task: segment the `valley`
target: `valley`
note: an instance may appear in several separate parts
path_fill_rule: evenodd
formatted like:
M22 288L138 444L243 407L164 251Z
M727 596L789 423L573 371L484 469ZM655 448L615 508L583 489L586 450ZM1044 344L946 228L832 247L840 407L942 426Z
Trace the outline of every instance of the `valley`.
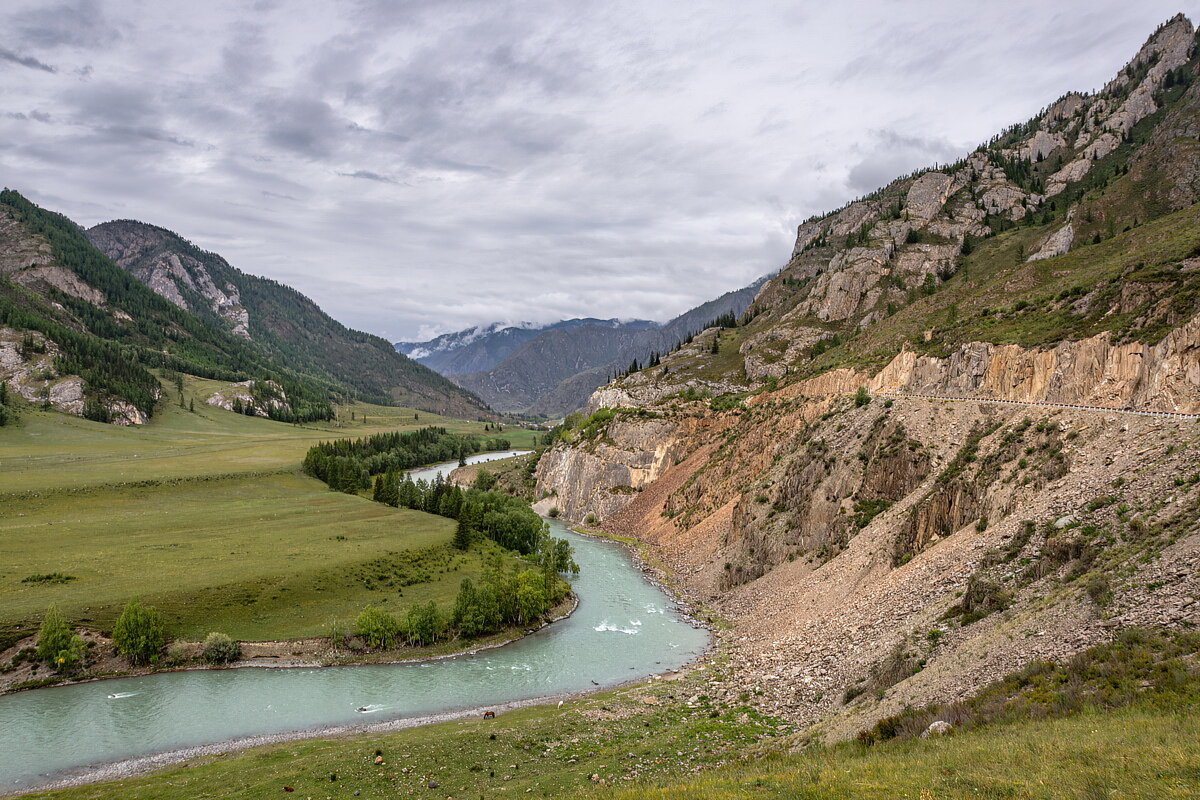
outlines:
M572 200L549 214L499 205L522 219L502 240L494 219L455 196L451 246L425 250L432 226L415 197L490 181L517 186L533 174L422 156L420 169L385 174L307 156L329 176L368 182L372 191L298 241L337 240L304 284L376 321L399 308L408 342L350 329L290 286L248 272L169 229L127 218L83 226L49 208L50 193L0 192L0 793L54 798L334 796L680 798L1191 798L1200 795L1200 31L1179 13L1154 28L1099 89L1067 92L973 146L880 133L882 155L824 170L794 141L776 165L783 184L692 186L672 232L661 242L629 237L633 221ZM210 220L207 238L287 275L304 244L266 242L281 213L251 245ZM494 289L525 278L496 268L514 253L534 271L554 261L558 279L512 300ZM341 259L396 224L395 252L344 281ZM726 191L773 210L713 221L690 206ZM347 111L341 135L374 142L384 120ZM721 147L677 154L691 183ZM507 49L487 61L500 86L520 59ZM716 274L692 240L735 254ZM735 146L740 158L773 127L767 117ZM780 187L825 207L804 219ZM553 248L567 228L576 234L564 267ZM822 176L819 186L791 186L793 170ZM438 83L439 109L463 107ZM0 51L0 65L37 69ZM688 283L715 287L703 303ZM850 82L863 60L831 80Z

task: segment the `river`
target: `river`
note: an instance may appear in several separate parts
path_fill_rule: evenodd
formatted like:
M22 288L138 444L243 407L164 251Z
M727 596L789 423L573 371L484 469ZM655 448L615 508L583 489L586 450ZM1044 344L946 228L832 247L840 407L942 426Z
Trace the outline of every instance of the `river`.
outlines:
M580 603L572 616L511 644L474 655L417 664L291 669L250 668L166 673L36 690L0 697L0 794L31 788L57 778L83 774L100 765L134 757L251 736L332 726L364 724L492 705L612 685L679 668L704 652L709 636L675 611L669 598L642 577L619 545L575 534L556 521L550 521L553 534L571 541L582 572L572 582ZM414 478L428 478L456 467L455 463L414 471ZM501 454L485 454L470 461L492 460Z

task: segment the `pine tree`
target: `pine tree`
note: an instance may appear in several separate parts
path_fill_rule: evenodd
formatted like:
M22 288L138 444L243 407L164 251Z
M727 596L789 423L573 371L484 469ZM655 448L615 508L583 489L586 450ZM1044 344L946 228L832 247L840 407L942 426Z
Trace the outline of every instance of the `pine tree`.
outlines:
M459 520L453 539L453 546L458 549L464 551L469 549L472 538L472 533L468 522L465 518Z

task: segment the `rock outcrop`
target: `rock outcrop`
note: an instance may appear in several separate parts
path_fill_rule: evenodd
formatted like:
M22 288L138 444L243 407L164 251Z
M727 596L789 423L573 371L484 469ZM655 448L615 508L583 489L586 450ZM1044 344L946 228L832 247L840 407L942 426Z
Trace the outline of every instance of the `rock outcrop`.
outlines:
M186 253L181 253L168 248L174 237L169 231L142 224L109 223L88 230L89 240L121 267L129 271L156 293L181 308L191 310L184 292L198 296L220 318L228 322L230 333L249 340L249 312L242 304L238 287L226 280L220 288L203 261Z

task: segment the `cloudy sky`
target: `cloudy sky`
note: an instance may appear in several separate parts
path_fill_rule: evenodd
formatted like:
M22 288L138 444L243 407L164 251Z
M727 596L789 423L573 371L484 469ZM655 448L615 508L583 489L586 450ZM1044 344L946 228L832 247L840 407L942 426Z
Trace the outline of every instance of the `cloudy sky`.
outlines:
M844 0L840 2L615 2L448 0L207 0L5 0L0 8L0 182L86 225L132 217L171 228L242 269L296 286L345 323L397 340L497 320L545 321L574 316L667 318L775 269L787 260L796 224L922 165L952 160L1009 123L1024 120L1067 90L1099 88L1133 55L1157 24L1180 10L1197 20L1196 0L1023 0L988 3Z

